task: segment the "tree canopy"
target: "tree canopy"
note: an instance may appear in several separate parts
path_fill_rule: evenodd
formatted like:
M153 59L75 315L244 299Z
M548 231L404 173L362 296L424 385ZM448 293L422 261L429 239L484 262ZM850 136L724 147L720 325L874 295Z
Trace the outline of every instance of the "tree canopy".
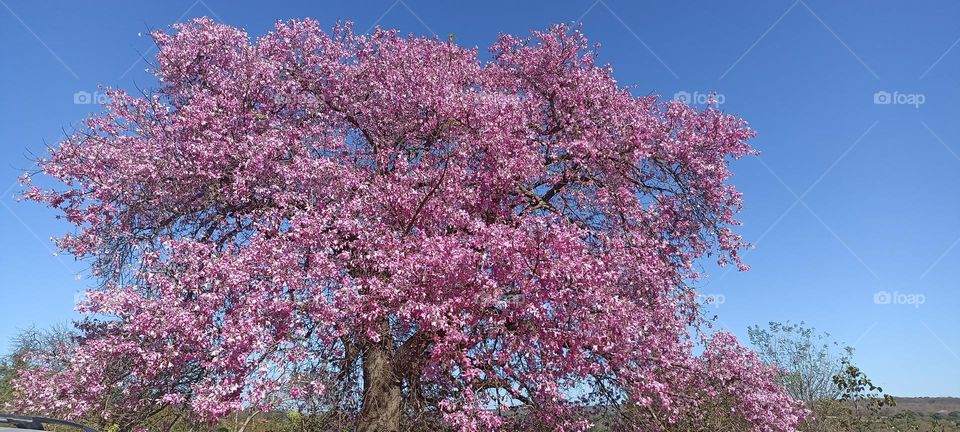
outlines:
M617 83L578 30L559 25L526 37L501 35L486 58L449 40L402 35L385 29L358 35L346 24L325 32L312 19L277 23L275 30L252 41L244 31L204 18L151 34L159 47L154 70L159 86L136 95L111 89L109 105L40 160L40 172L59 184L42 188L25 175L26 197L58 209L77 230L58 239L60 248L90 262L100 284L88 293L79 340L62 368L31 369L18 380L24 410L103 415L122 409L181 407L210 422L243 408L313 407L361 430L399 430L434 424L465 431L488 429L582 430L589 426L589 410L609 406L626 429L788 431L806 412L776 385L776 373L728 334L704 332L693 285L696 261L710 254L722 264L743 266L736 254L745 245L732 230L742 199L730 182L729 160L753 153L746 141L755 135L743 120L713 108L701 110L653 96L636 97Z

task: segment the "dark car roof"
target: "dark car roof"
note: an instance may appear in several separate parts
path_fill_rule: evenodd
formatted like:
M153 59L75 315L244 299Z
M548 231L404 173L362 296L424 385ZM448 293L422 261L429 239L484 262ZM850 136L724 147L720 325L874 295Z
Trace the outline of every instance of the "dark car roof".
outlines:
M0 426L0 432L8 432L12 431L23 432L27 430L44 430L43 425L58 425L76 428L85 432L97 432L93 429L78 423L50 418L5 414L0 413L0 425L10 425L8 426Z

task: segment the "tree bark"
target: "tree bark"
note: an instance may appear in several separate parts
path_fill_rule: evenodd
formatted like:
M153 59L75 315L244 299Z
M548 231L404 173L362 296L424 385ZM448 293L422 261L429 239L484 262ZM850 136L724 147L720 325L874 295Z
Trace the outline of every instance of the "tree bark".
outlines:
M388 323L384 322L384 330L381 335L380 342L368 347L363 354L363 376L364 382L363 401L357 426L357 432L399 432L401 412L401 381L395 376L393 366L393 345Z

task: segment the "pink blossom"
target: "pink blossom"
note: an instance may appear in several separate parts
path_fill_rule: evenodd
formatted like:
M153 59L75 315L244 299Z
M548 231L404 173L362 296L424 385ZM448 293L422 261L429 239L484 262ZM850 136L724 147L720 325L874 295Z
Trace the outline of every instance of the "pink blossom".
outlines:
M703 356L694 355L701 321L693 288L695 261L713 252L722 264L742 265L737 254L744 244L733 228L742 197L729 182L728 160L753 153L745 141L755 135L743 120L710 107L703 111L652 96L634 97L611 77L611 68L599 66L580 31L559 25L526 38L504 35L492 46L490 61L454 43L382 30L359 36L346 24L324 33L313 20L278 22L274 31L253 41L240 29L198 19L152 35L157 43L157 91L137 96L113 89L105 113L88 119L84 130L52 148L41 170L62 183L58 188L35 187L25 178L25 197L60 210L77 230L58 239L60 248L92 263L104 285L89 292L84 337L61 368L27 370L18 382L26 411L56 411L76 416L114 409L173 404L211 421L246 406L275 407L290 398L330 394L327 404L350 395L340 370L358 355L357 347L393 346L400 378L438 400L434 407L448 425L464 431L510 428L512 407L524 406L533 422L560 430L582 430L590 426L577 407L627 401L674 419L695 414L700 403L724 394L733 399L732 409L758 431L790 431L804 412L773 384L773 374L725 333L708 340ZM123 381L111 380L111 366L132 371ZM116 404L99 404L120 388L124 396Z

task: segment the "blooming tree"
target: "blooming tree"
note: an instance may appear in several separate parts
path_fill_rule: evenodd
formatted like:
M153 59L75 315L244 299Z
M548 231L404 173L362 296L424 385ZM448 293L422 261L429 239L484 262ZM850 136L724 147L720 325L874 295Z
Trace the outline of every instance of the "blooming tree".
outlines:
M698 111L679 102L632 96L601 66L581 33L561 25L525 38L503 35L491 48L489 61L456 43L380 30L360 36L343 24L326 33L312 20L284 22L254 42L240 29L200 19L152 35L159 47L154 71L160 83L155 91L139 95L110 90L108 108L40 161L42 172L59 180L60 187L38 187L25 177L26 197L60 210L77 230L57 240L62 249L90 262L101 283L82 306L90 329L62 369L26 372L19 381L24 410L58 410L74 416L131 404L181 407L211 421L242 408L269 409L308 399L328 412L344 413L362 431L394 431L431 420L461 431L533 428L580 430L589 427L588 407L613 406L626 426L660 431L698 422L712 401L725 400L724 414L756 431L791 431L804 411L772 383L776 374L725 334L704 335L693 288L695 260L713 253L722 264L742 266L736 253L744 244L731 230L742 199L728 182L728 161L752 153L745 141L754 135L743 120L712 109ZM116 362L130 372L115 380L102 379ZM96 403L111 394L112 404Z

